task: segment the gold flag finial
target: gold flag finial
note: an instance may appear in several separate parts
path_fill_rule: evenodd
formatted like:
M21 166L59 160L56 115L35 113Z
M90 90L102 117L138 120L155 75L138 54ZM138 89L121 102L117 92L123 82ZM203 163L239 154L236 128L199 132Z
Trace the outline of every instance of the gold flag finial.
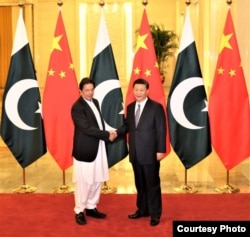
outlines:
M226 2L228 5L229 7L232 3L232 0L227 0Z
M60 8L63 4L63 1L62 0L58 0L57 3L57 4Z
M99 4L102 8L105 4L104 0L100 0L99 3Z
M21 0L20 0L18 5L19 7L23 7L24 5L23 1Z
M148 3L148 0L142 0L142 3L145 7Z
M186 0L186 2L185 2L188 7L191 3L191 0Z

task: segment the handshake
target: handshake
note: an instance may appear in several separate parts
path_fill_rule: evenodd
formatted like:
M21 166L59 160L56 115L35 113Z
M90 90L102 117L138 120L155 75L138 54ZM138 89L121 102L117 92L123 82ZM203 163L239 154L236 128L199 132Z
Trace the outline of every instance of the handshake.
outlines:
M114 130L110 130L109 133L109 141L112 142L117 138L117 132Z

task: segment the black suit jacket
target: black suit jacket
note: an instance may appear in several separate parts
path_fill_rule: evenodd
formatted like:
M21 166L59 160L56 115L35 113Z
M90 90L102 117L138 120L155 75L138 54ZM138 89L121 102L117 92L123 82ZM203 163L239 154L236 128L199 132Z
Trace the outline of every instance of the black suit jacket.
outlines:
M135 125L135 108L136 102L132 102L132 103L128 105L126 115L125 124L120 128L117 131L118 136L125 135L128 131L129 156L130 162L133 162L136 154L138 161L142 164L150 164L156 162L156 152L166 153L166 118L164 110L161 104L152 100L149 97L141 114L137 127Z
M98 123L94 114L92 110L86 101L81 97L73 104L71 111L72 118L74 123L74 131L73 150L72 154L76 159L80 161L91 162L95 160L98 151L99 141L100 139L107 142L109 139L109 132L105 130L105 126L103 118L101 114L98 101L95 99L93 99L93 102L97 108L101 117L103 127L103 131L99 128Z

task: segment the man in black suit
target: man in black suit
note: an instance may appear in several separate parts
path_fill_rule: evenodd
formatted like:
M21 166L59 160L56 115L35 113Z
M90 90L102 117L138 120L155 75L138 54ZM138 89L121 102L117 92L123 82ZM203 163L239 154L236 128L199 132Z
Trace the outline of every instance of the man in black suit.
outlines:
M127 106L125 124L117 130L117 135L121 136L128 133L129 155L129 159L132 164L137 192L137 199L136 204L138 209L135 213L127 215L131 219L135 219L147 216L151 216L150 225L155 226L159 224L162 211L162 202L160 180L159 172L160 170L160 160L164 158L166 153L166 118L164 110L161 104L148 98L149 88L149 83L143 79L136 79L133 84L133 92L136 100ZM140 107L138 124L136 120L138 105Z
M98 101L93 98L95 85L94 81L89 78L83 78L79 84L80 96L78 100L73 104L71 113L74 124L73 157L73 182L75 185L75 190L74 194L75 200L75 205L74 209L76 222L81 225L86 224L86 219L84 213L85 210L87 216L101 219L106 217L106 214L99 212L96 207L99 202L101 191L101 183L109 178L107 157L106 148L106 142L114 140L116 134L111 131L105 131L105 124L100 110Z

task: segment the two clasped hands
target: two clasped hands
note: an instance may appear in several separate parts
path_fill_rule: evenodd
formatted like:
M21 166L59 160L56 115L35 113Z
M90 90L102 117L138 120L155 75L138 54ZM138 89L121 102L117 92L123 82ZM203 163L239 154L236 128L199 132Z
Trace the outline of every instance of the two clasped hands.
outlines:
M110 134L109 137L109 141L112 142L117 138L117 132L114 130L110 130L109 133Z

